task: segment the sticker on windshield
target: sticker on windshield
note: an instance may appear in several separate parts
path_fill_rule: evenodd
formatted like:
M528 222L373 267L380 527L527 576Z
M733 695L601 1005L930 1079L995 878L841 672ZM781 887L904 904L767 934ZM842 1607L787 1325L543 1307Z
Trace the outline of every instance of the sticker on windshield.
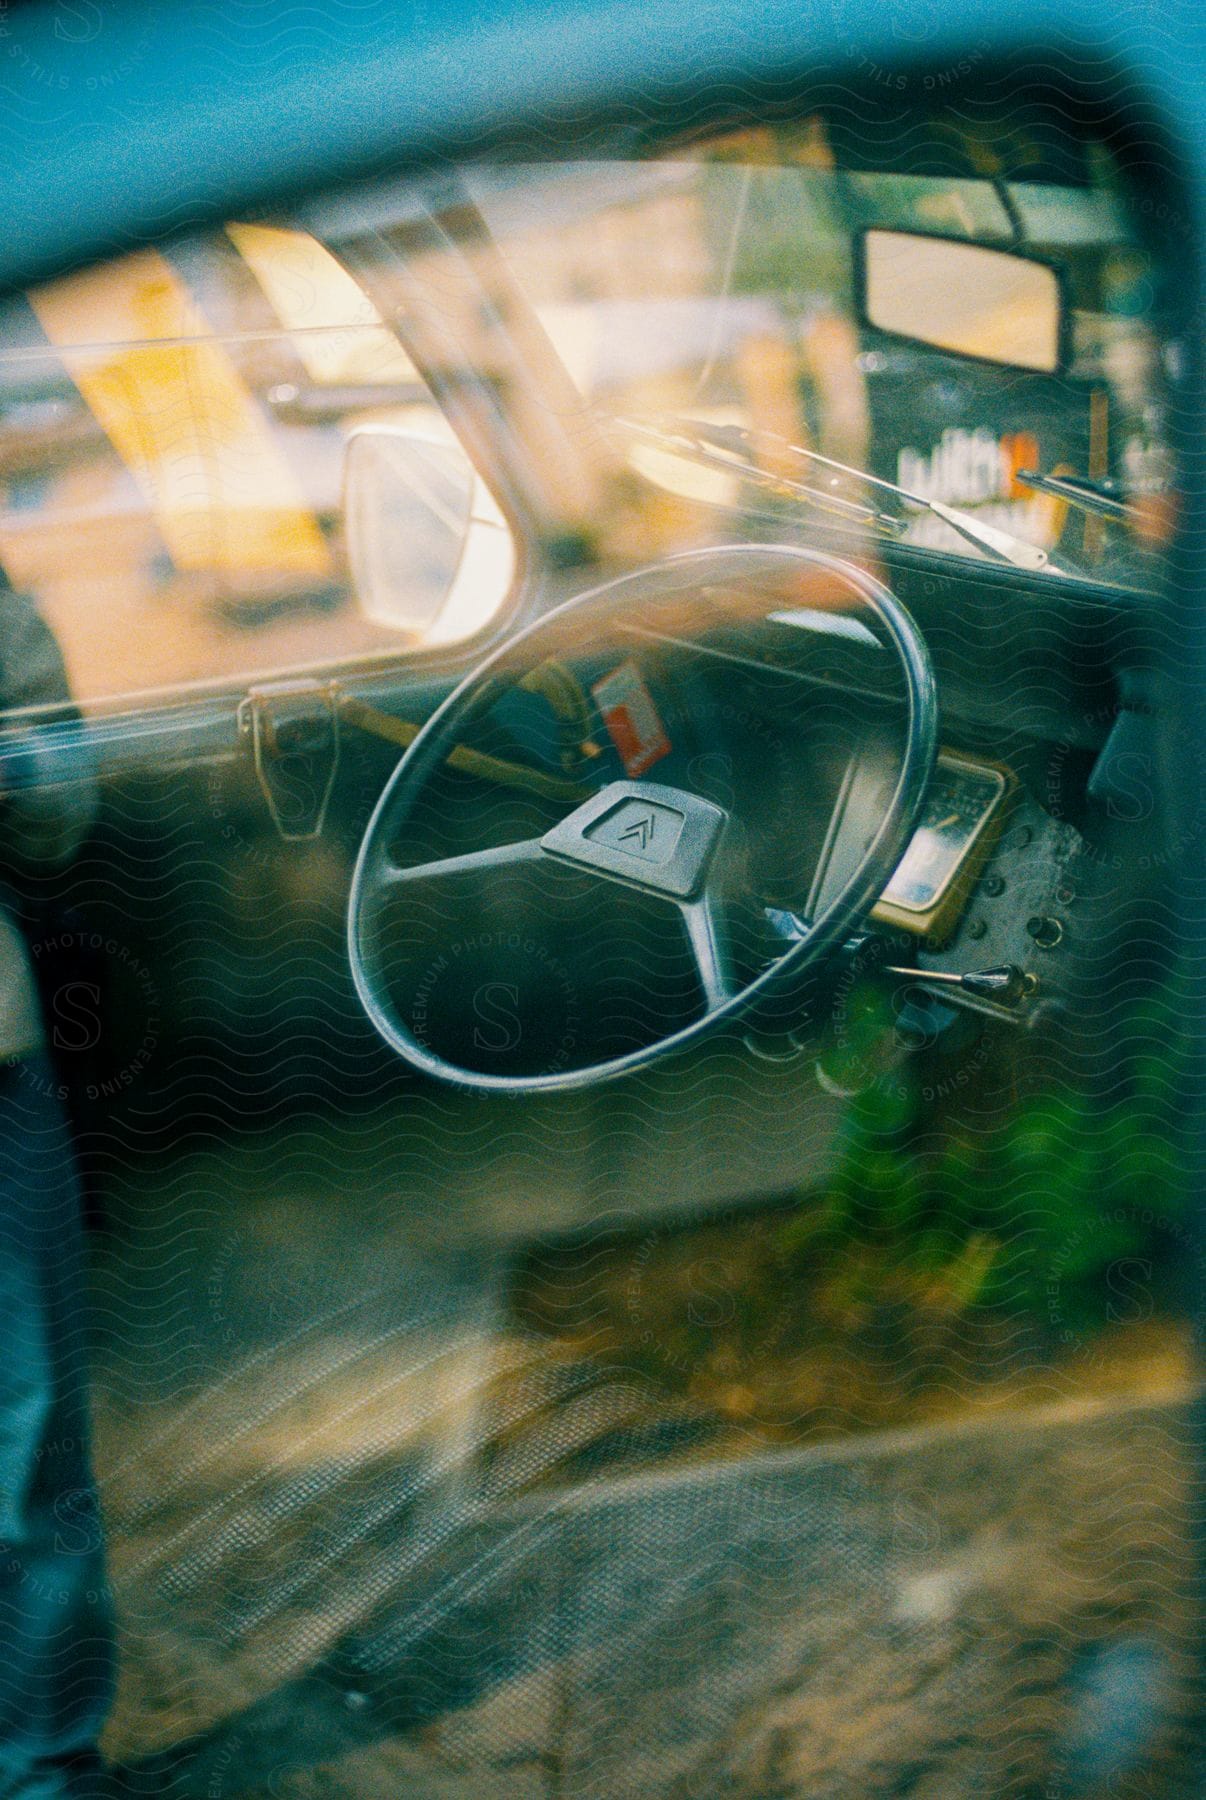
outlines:
M640 776L670 751L671 746L653 699L635 663L629 659L593 684L591 691L605 726L629 777Z

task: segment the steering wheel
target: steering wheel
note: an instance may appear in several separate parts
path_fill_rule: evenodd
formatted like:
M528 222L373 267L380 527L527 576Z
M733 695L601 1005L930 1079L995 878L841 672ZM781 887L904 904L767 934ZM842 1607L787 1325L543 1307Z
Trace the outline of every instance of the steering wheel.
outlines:
M515 1094L583 1088L641 1069L728 1023L794 1004L813 972L859 928L890 880L918 823L937 749L938 715L934 677L925 642L907 610L888 588L855 564L809 547L744 545L686 551L592 589L553 609L485 659L440 705L399 760L366 828L351 883L348 929L349 958L358 995L380 1035L407 1062L440 1081L473 1090ZM569 640L589 648L592 614L638 622L651 592L661 588L681 596L769 580L778 586L801 577L806 582L834 578L870 610L900 659L907 705L907 723L897 779L882 818L858 865L817 916L777 943L778 956L750 975L734 949L733 917L765 923L766 912L748 889L741 824L712 799L641 777L613 782L591 793L542 834L405 867L392 854L400 832L413 820L431 781L466 733L516 680ZM692 959L703 1006L698 1016L596 1062L504 1072L458 1065L427 1040L423 1007L405 1019L390 993L389 907L424 912L424 888L464 879L491 894L494 922L518 891L542 893L571 874L579 945L592 943L608 888L676 915L680 940ZM554 959L542 955L528 917L518 916L516 933L539 980L553 981ZM430 966L448 967L451 950Z

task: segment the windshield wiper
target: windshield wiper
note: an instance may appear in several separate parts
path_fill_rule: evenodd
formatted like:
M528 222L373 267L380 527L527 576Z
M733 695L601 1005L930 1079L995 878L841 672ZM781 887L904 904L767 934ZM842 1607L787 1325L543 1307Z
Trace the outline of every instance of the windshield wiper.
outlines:
M702 465L732 475L738 475L755 485L783 496L800 499L858 525L874 525L897 534L905 528L905 522L872 506L769 470L739 454L729 443L709 442L709 433L719 435L730 428L707 426L696 420L675 420L672 425L616 416L611 422L646 445L688 458Z
M764 446L834 471L846 477L889 492L931 512L967 540L998 559L1013 566L1036 572L1046 566L1049 560L1047 551L958 509L769 432L748 430L737 425L715 425L705 421L675 418L672 435L702 450L712 446L731 455L733 444L754 448ZM863 506L861 523L883 523L897 533L905 528L905 522ZM832 509L840 501L845 508L858 505L821 489L802 488L809 498ZM744 462L738 465L741 472L750 471L772 486L795 485L753 463ZM616 421L645 433L651 428L636 421ZM732 461L721 466L733 467Z
M1134 521L1138 516L1137 510L1128 500L1119 483L1108 477L1099 479L1070 475L1045 474L1037 471L1017 470L1015 479L1023 485L1061 500L1083 511L1118 523Z

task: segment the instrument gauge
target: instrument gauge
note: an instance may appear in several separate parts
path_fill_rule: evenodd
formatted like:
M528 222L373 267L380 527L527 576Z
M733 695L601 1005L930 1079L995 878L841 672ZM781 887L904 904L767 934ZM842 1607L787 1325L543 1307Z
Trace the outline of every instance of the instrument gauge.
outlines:
M938 757L922 818L898 867L873 913L875 918L900 925L918 933L942 935L956 923L965 899L991 845L1010 784L1009 773L1000 767L943 751Z

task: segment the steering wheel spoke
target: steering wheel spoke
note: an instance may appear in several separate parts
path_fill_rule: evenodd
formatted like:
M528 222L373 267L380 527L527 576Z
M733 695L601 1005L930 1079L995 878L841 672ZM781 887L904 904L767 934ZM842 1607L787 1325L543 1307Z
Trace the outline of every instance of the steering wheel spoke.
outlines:
M680 903L680 911L708 1009L714 1011L736 997L741 989L741 982L735 967L723 908L710 890L697 899Z
M411 865L398 865L388 858L384 860L380 876L381 887L392 888L408 884L417 884L465 875L481 874L539 862L543 855L540 840L533 838Z

